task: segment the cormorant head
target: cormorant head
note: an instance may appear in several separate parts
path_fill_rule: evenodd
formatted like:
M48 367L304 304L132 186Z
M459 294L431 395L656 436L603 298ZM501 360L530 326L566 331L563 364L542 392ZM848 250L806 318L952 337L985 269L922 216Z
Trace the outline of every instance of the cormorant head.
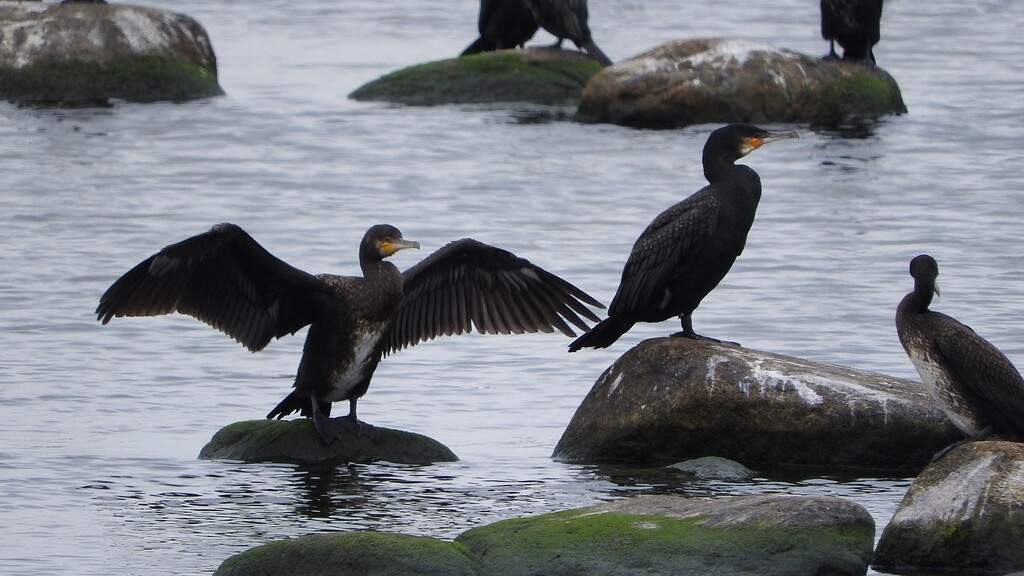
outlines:
M931 294L940 295L940 291L937 284L938 268L936 260L928 254L922 254L912 259L910 263L910 274L915 280L915 291L920 292L925 292L930 299Z
M419 249L419 243L405 240L400 232L396 227L385 224L380 224L371 227L365 234L360 249L360 258L382 259L391 255L400 250L407 248L414 248Z
M711 133L704 148L704 157L706 166L709 159L724 159L731 162L743 157L767 143L782 139L799 138L798 133L794 131L773 132L748 124L730 124Z

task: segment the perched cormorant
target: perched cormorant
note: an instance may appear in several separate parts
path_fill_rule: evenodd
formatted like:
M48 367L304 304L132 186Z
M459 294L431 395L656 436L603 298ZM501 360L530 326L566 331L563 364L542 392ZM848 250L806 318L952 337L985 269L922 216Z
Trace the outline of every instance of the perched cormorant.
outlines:
M356 401L366 392L376 366L384 355L442 335L462 334L475 328L482 333L561 332L568 336L576 336L566 321L586 331L587 325L579 316L599 320L583 303L602 308L601 304L568 282L507 251L468 238L449 243L403 273L383 259L404 248L419 248L418 243L405 240L397 228L378 224L367 230L358 250L363 277L311 275L276 258L236 224L218 224L209 231L168 246L125 273L102 296L95 313L105 325L114 316L152 316L177 312L193 316L230 336L253 352L261 350L272 340L309 327L292 392L266 416L279 418L297 411L312 418L321 437L329 443L344 431L375 434L375 428L356 420ZM332 403L346 399L351 404L348 417L329 419Z
M914 290L904 297L897 308L896 325L900 341L926 387L952 422L971 440L982 440L995 432L1024 438L1024 380L1008 358L994 346L971 329L950 316L929 310L933 294L939 294L937 283L938 265L930 255L919 255L910 262L910 273L914 280ZM937 453L936 459L942 456L959 442Z
M590 30L588 26L588 11L587 0L524 0L532 12L539 26L556 37L557 41L554 47L560 48L564 39L568 38L578 47L604 66L608 66L613 63L600 49L592 39Z
M572 343L568 350L575 351L583 347L603 348L611 345L637 322L659 322L674 316L680 316L683 331L672 335L700 339L693 329L691 315L701 301L724 277L742 251L761 195L761 184L757 173L747 166L734 164L737 160L763 145L776 140L799 137L796 132L770 132L748 124L733 124L718 129L711 133L703 149L703 169L709 185L663 212L653 220L636 241L623 270L619 287L609 308L608 317Z
M883 8L883 0L821 0L821 36L830 42L830 51L825 59L839 59L834 47L837 41L844 49L843 60L863 60L875 63L872 47L880 40L880 20Z
M479 38L463 51L462 55L520 47L533 37L538 28L535 18L523 0L481 0L481 4L478 22Z

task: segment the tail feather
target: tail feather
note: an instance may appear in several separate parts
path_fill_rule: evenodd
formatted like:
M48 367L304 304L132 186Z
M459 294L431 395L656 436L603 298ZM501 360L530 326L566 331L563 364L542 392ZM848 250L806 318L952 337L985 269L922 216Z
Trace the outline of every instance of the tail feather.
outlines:
M601 50L593 40L589 40L582 45L582 49L589 55L596 60L603 66L606 67L612 65L613 63L609 57Z
M267 419L280 419L295 412L299 412L301 416L308 417L312 417L312 411L309 397L298 394L293 390L267 415ZM319 407L321 412L326 416L330 416L331 402L318 402Z
M569 352L574 352L584 347L597 348L606 348L615 342L632 327L635 322L619 317L609 317L595 325L591 330L585 333L569 345Z
M479 53L497 50L497 44L493 40L487 39L481 36L468 46L459 56L464 56Z

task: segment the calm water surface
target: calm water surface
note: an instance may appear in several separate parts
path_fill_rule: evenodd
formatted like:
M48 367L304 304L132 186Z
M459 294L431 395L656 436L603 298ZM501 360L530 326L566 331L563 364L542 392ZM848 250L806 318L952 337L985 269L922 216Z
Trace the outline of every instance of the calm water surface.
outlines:
M605 367L639 340L677 330L676 323L637 327L610 350L565 354L566 338L550 335L452 338L422 345L384 360L360 409L369 422L430 434L456 451L461 462L424 467L377 464L329 469L197 461L198 450L223 424L263 416L289 389L302 344L301 333L254 355L189 317L125 319L102 328L92 316L98 297L115 278L151 252L224 220L239 223L279 257L312 272L357 273L356 245L369 224L391 222L425 249L394 258L403 269L451 239L469 236L509 249L554 271L608 303L632 241L655 214L704 185L698 157L711 125L664 132L529 121L536 111L483 106L423 109L350 102L345 95L365 82L400 67L457 54L475 37L476 1L202 2L152 2L191 15L206 25L217 52L225 97L185 104L117 105L102 110L32 110L0 103L0 244L0 572L7 574L208 574L227 557L254 545L323 530L375 529L450 538L484 522L585 505L647 491L699 495L777 492L844 495L869 507L881 532L911 479L768 476L748 483L699 482L655 470L624 470L553 463L548 456L577 406ZM765 193L746 251L695 317L697 331L738 340L745 346L916 378L896 339L892 319L896 304L911 284L906 265L915 254L929 251L941 263L943 296L935 306L966 321L1024 366L1021 160L1024 3L1014 0L963 2L888 1L877 61L898 79L910 113L854 132L800 130L801 140L777 143L745 159L762 177ZM816 1L592 0L591 22L597 42L614 58L626 57L668 40L697 36L736 36L821 55Z

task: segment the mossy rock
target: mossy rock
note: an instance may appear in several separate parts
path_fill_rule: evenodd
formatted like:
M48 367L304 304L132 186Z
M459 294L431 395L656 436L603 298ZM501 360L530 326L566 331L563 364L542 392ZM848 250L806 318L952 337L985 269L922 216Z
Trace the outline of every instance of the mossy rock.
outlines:
M581 509L505 521L467 531L455 539L474 552L482 565L482 574L508 576L604 576L717 576L767 576L864 575L871 557L874 527L870 514L859 505L832 497L777 496L723 498L708 500L668 496L644 496Z
M606 68L592 78L583 91L577 115L583 122L604 122L644 128L676 128L693 124L745 122L762 123L804 123L834 125L860 120L870 120L907 111L897 82L881 68L860 63L829 60L747 41L710 38L700 38L667 43Z
M405 464L426 464L458 461L458 457L444 445L428 437L414 433L378 427L380 435L378 441L364 436L346 436L329 444L324 443L316 431L310 419L280 420L263 419L238 422L224 427L201 450L199 458L235 460L250 462L278 462L299 463L322 462L348 462L363 463L381 461Z
M361 101L381 101L413 105L429 105L516 102L539 104L554 104L575 103L588 79L602 69L599 63L582 53L565 50L543 49L521 49L488 52L422 64L396 71L364 85L350 94L350 98Z
M5 40L0 46L0 98L23 103L51 103L70 104L104 102L110 98L135 102L182 101L224 94L217 81L216 59L209 39L203 27L188 16L164 10L119 4L80 3L70 4L35 4L2 2L0 6L0 34Z
M274 542L248 550L225 560L215 572L215 576L266 576L307 575L330 576L334 575L385 576L413 575L422 576L477 576L476 561L464 545L425 537L364 531L329 534L316 534Z

